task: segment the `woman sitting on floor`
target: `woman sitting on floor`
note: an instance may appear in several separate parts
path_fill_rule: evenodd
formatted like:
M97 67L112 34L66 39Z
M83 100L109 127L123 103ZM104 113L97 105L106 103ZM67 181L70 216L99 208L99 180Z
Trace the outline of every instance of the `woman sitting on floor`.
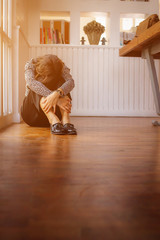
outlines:
M74 81L71 75L70 76L70 71L62 61L58 57L54 55L49 54L38 58L32 59L26 63L25 68L26 91L25 96L21 110L21 115L24 121L30 126L43 127L51 126L51 132L54 134L58 134L62 135L65 134L69 134L76 135L76 130L73 124L70 123L69 113L71 112L71 99L70 92L74 87Z

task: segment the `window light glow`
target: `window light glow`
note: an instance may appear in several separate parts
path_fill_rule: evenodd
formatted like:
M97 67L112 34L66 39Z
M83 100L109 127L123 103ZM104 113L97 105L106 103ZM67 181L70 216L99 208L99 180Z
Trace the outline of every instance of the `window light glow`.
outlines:
M133 18L123 18L122 23L124 32L125 31L130 30L133 26Z

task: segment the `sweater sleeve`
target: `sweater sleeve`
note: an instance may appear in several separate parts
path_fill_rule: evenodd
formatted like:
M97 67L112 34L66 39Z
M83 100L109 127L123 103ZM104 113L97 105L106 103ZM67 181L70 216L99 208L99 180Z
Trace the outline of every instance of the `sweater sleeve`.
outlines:
M47 96L52 93L52 91L48 89L45 85L40 82L36 80L35 79L35 67L33 63L32 62L33 59L32 59L26 63L25 68L25 74L26 88L31 89L31 90L39 95L46 97Z
M62 71L62 77L64 78L65 82L60 88L63 90L64 94L65 95L66 95L70 92L71 92L74 87L75 86L74 81L70 73L70 69L65 66L67 65L64 65Z

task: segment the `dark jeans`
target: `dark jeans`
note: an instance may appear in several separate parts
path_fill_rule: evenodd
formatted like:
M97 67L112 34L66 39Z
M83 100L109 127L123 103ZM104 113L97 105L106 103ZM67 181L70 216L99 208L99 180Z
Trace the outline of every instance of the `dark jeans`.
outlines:
M24 98L22 107L21 108L21 115L24 122L31 126L40 127L49 127L50 125L50 124L46 116L42 110L40 106L40 99L43 97L30 90L29 94ZM59 117L60 121L62 117L61 114L59 107L57 105L56 110L56 115Z

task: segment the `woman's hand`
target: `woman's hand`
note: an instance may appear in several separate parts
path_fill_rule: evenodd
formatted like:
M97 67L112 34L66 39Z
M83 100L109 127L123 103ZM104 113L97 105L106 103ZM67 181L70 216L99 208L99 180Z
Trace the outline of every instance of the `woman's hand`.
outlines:
M71 100L68 96L64 96L64 97L59 98L57 102L57 105L63 110L69 113L71 112L71 106L72 108Z
M53 106L54 112L54 113L56 112L56 108L57 102L59 98L59 96L60 96L58 92L54 91L53 93L49 95L43 100L42 104L44 104L44 108L43 109L45 113L48 113Z

